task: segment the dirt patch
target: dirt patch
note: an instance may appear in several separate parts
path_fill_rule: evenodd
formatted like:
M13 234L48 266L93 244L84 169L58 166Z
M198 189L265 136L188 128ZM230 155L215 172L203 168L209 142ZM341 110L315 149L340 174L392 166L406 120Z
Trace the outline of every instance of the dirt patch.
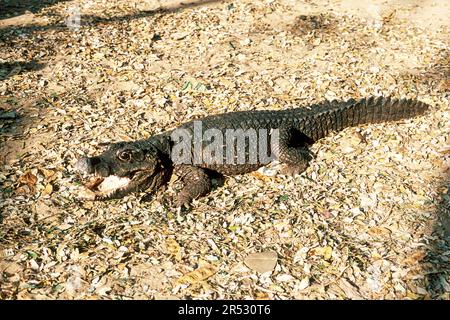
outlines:
M302 36L307 34L311 32L322 33L326 33L331 31L336 28L337 20L329 15L318 15L314 16L300 15L295 20L290 30L294 35L298 35Z
M31 13L26 13L28 14L18 15L18 16L6 19L0 20L0 30L3 28L16 26L17 27L29 25L43 26L47 23L46 19L35 15Z

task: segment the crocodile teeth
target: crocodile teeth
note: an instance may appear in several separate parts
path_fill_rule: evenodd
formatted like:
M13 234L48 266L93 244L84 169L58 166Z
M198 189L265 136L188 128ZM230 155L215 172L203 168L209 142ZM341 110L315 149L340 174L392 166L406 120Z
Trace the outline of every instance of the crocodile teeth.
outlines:
M89 180L84 186L91 191L95 191L100 184L105 180L104 178L97 176L93 176L95 177L91 177Z
M126 187L130 182L130 178L124 177L119 177L114 175L110 175L104 179L103 180L98 186L98 190L103 193L110 193L110 192L120 188Z

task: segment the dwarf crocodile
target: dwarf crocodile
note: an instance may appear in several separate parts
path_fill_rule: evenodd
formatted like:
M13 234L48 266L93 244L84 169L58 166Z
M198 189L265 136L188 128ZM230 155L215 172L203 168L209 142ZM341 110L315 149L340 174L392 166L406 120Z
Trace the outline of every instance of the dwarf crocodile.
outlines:
M416 100L385 97L371 97L358 100L351 99L345 102L329 101L310 106L285 110L266 110L240 111L208 116L203 118L186 122L175 129L158 134L146 139L130 142L110 143L107 150L97 156L80 158L74 168L85 175L95 177L95 182L89 185L90 194L87 198L91 200L104 200L120 198L132 192L146 192L151 194L167 185L173 173L180 179L182 187L174 201L177 206L187 205L194 199L207 194L212 189L211 174L231 175L248 173L268 163L252 156L256 149L252 149L252 138L262 139L266 133L264 144L273 143L276 131L277 141L270 150L282 164L286 174L298 174L305 170L312 157L307 147L330 133L352 126L398 120L421 115L430 107L426 104ZM179 131L194 138L191 144L182 153L197 161L181 161L174 159L173 153L180 141L174 138ZM244 135L243 139L237 134L231 144L225 143L228 132L239 132ZM196 135L196 124L201 123L200 140ZM216 142L216 148L211 151L210 145ZM225 156L231 149L231 159ZM223 134L224 138L218 140L218 134ZM217 157L221 147L224 153ZM246 156L237 161L239 155ZM252 129L255 135L248 134ZM238 143L239 138L243 143Z

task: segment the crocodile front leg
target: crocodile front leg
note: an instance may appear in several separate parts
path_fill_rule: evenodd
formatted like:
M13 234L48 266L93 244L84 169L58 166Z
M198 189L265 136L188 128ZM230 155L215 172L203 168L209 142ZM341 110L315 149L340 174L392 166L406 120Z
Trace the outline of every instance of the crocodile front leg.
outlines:
M280 173L290 175L300 174L307 169L309 162L312 158L311 152L308 148L308 142L310 139L297 130L290 128L284 128L280 130L279 143L277 152L278 160L285 165Z
M205 195L211 190L212 186L210 178L204 169L191 165L177 165L174 169L174 173L181 179L183 186L177 196L175 203L177 207L185 206L190 204L192 200Z

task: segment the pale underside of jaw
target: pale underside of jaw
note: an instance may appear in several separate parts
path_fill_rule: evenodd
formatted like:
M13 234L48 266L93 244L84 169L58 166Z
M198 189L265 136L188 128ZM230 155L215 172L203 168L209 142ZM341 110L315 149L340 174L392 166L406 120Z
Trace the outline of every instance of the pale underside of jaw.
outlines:
M96 176L92 178L89 182L84 185L85 188L80 196L84 199L89 200L94 200L98 197L108 197L114 192L119 189L126 188L132 180L127 177L122 177L111 175L105 178Z

